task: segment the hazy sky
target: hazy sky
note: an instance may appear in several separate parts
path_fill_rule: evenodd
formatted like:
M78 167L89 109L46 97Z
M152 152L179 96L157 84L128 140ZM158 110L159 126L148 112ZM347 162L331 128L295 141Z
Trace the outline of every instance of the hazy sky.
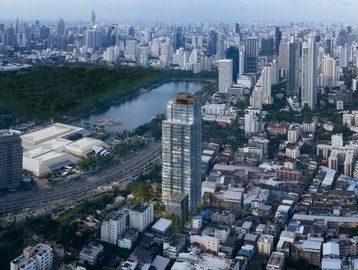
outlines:
M95 10L97 15L98 20L164 21L185 22L218 22L222 21L227 22L237 21L241 22L280 21L337 21L358 23L358 0L0 0L0 20L12 19L18 17L25 20L36 19L54 20L62 16L66 20L89 20L91 10Z

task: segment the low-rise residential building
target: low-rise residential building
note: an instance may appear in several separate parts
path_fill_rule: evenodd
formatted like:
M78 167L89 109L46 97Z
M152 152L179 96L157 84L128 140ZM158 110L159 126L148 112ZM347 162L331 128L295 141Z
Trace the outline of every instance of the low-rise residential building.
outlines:
M280 252L273 252L271 255L266 267L266 270L283 270L285 265L285 254Z
M220 242L218 238L207 235L192 235L191 237L190 235L190 240L191 244L197 243L198 244L199 244L204 251L211 251L217 253L219 250L220 246Z
M82 262L86 262L91 265L95 265L99 256L99 255L103 253L104 248L101 244L93 242L91 242L83 248L79 254L80 259Z
M259 254L263 254L268 256L272 253L274 245L274 237L270 235L262 234L261 234L257 242L257 250Z
M23 254L10 262L10 269L13 270L53 270L53 249L49 246L41 243L33 247L29 246L23 250Z
M163 254L168 257L172 259L175 259L181 251L185 248L186 244L186 236L182 234L174 233L168 240L168 241L163 242Z
M131 249L134 245L138 237L138 230L134 229L128 229L119 237L118 242L118 246L122 248L129 249Z

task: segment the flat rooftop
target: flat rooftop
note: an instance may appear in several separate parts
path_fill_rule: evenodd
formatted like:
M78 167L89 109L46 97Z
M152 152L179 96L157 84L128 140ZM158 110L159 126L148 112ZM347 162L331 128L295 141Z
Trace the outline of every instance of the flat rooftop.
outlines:
M56 138L68 136L83 130L83 128L59 123L56 123L52 125L47 127L21 136L22 141L25 143L36 145L50 140Z

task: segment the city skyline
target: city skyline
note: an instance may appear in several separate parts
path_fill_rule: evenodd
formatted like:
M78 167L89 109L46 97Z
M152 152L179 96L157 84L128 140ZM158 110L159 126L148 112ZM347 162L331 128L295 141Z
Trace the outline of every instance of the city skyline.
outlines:
M346 0L342 1L330 0L317 0L313 1L305 0L275 0L271 1L257 0L252 1L242 0L237 1L231 0L220 1L220 4L213 0L198 0L191 2L184 0L179 2L169 1L137 0L138 1L120 0L121 1L108 0L104 3L98 0L79 0L74 2L67 0L62 1L44 0L35 0L30 2L23 0L2 0L2 8L0 11L0 21L5 21L12 20L17 17L23 20L32 20L36 19L45 20L55 20L62 17L66 20L90 20L90 12L95 9L99 22L112 20L119 21L171 21L179 23L198 22L232 22L236 21L247 22L286 22L290 21L358 23L358 19L355 15L355 11L354 6L358 7L358 1L354 0Z

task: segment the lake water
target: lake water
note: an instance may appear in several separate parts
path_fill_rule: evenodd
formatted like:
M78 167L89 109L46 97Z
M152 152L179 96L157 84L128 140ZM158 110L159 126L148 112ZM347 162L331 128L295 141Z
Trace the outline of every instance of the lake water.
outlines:
M119 125L111 126L105 126L106 131L116 131L131 130L150 121L153 116L164 113L167 102L175 97L178 92L196 92L202 89L204 83L196 82L169 82L155 88L147 92L138 94L138 95L118 104L113 105L106 109L95 113L81 119L81 124L89 123L90 125L94 125L98 120L111 119L119 120L123 123Z

